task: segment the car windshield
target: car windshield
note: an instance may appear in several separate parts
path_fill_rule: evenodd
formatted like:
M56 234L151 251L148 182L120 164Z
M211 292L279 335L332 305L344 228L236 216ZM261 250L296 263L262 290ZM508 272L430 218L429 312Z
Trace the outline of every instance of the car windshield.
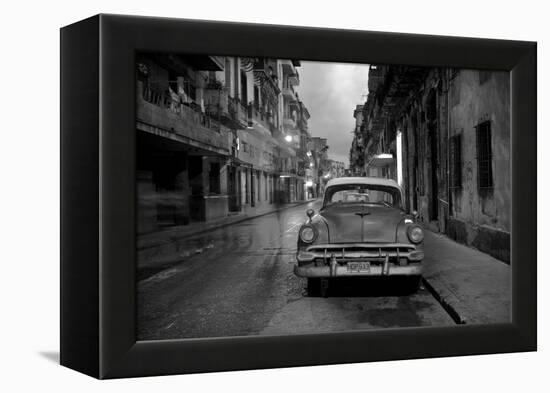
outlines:
M330 186L325 192L324 201L323 205L326 207L335 204L356 204L360 203L369 204L375 204L390 207L400 208L400 193L397 188L388 186L357 184L345 184L347 185Z

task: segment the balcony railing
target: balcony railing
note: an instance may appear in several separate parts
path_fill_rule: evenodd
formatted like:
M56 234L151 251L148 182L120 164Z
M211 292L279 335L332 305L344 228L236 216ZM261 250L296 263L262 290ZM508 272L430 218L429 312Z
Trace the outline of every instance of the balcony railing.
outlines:
M223 124L232 129L243 129L247 127L248 123L248 115L246 107L240 104L239 100L229 95L226 89L218 86L214 86L210 88L207 87L204 91L205 103L205 108L207 113L214 118L219 120Z
M299 74L297 70L294 70L296 71L292 74L288 76L289 83L294 86L298 86L300 82L299 78Z
M294 131L295 130L297 125L295 120L294 119L289 117L285 117L283 120L283 125L285 129L286 130L290 131Z
M273 122L273 116L268 113L264 111L256 105L253 104L248 107L249 115L249 121L253 123L258 124L273 136L277 133L278 129Z
M143 100L157 106L165 109L180 116L190 119L195 123L216 131L220 131L220 124L214 119L206 113L202 111L201 106L193 101L187 102L182 102L181 98L176 94L168 91L161 91L145 85L142 89L142 96Z
M242 105L239 99L232 97L228 97L228 111L232 118L245 127L248 126L248 111L246 107Z
M255 81L265 87L269 90L271 95L275 98L280 92L277 81L278 77L276 71L273 67L268 60L263 58L255 59L253 66L254 76Z
M189 138L212 148L228 150L229 146L227 134L223 132L220 122L203 111L200 105L193 102L182 102L181 96L169 91L163 91L146 86L138 80L137 89L137 118L145 129L152 132L166 132Z
M283 97L288 100L292 101L296 101L296 94L293 87L290 83L286 83L283 87Z
M291 74L295 72L295 67L292 61L293 60L285 59L281 59L280 61L284 71L291 73Z

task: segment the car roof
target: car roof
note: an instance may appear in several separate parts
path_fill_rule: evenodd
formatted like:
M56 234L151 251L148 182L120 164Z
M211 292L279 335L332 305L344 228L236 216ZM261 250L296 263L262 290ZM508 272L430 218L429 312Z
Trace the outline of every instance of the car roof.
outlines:
M342 177L338 178L332 179L327 182L326 187L348 184L356 184L375 185L395 187L400 189L400 187L396 181L392 179L381 178L373 177Z

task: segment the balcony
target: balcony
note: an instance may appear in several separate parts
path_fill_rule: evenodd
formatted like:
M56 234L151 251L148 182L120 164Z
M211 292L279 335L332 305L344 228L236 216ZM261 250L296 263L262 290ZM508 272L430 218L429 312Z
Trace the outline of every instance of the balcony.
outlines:
M293 131L296 129L297 125L296 121L292 118L286 117L283 120L283 127L286 129L284 130Z
M282 91L284 99L294 102L296 101L296 94L291 84L289 83L288 83L283 87L283 91Z
M287 73L292 74L296 72L295 66L292 60L286 59L281 59L280 62L284 72Z
M369 72L369 92L366 111L369 127L369 133L376 134L384 133L388 117L404 103L409 97L409 93L422 84L428 71L425 67L399 66L377 66L371 65Z
M181 57L189 64L193 66L196 70L211 71L223 71L225 66L224 58L219 56L197 55L182 55Z
M219 86L213 86L211 87L207 87L204 91L205 112L211 117L217 120L229 128L234 129L245 129L248 125L248 111L236 98L230 97L226 89Z
M387 72L387 67L383 66L371 65L369 69L368 84L368 88L369 92L374 92L384 83L384 79Z
M299 75L298 71L296 70L294 73L289 75L288 78L289 83L293 85L294 86L298 86L300 82Z
M228 97L228 110L230 115L238 124L242 126L241 128L246 128L248 125L248 110L247 106L243 105L238 98Z
M259 58L254 61L253 67L253 71L255 82L259 84L265 88L271 96L275 99L280 92L278 85L278 76L276 70L276 64L272 63L270 64L269 60L263 58Z
M141 81L137 83L137 125L138 129L201 149L215 152L219 154L228 154L230 147L226 131L216 119L201 110L200 106L195 103L182 103L178 95L152 89L143 85Z
M294 86L298 86L299 84L299 74L296 68L296 64L297 62L296 61L288 60L280 60L285 78L286 79ZM299 61L298 63L297 65L299 65Z
M255 106L250 107L249 125L251 122L254 128L258 130L267 136L273 136L277 129L273 122L273 117L269 114L264 112L259 108Z

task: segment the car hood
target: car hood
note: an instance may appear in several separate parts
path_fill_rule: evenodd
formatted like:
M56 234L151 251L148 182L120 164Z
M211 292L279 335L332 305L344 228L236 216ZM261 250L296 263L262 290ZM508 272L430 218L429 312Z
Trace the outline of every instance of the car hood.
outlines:
M336 205L325 208L320 214L324 220L328 228L330 243L356 243L365 242L374 243L379 242L383 243L396 241L396 233L397 227L404 217L406 213L399 209L383 206L377 206L366 204L353 204L351 205Z

